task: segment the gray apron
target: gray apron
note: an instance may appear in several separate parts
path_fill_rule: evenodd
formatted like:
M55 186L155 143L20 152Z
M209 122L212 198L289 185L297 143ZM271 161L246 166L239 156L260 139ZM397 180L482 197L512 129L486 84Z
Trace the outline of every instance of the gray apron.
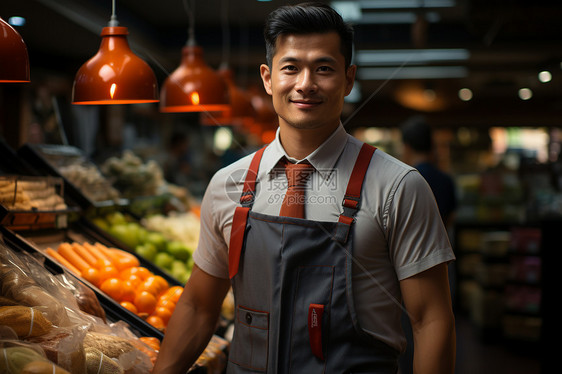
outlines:
M303 219L265 215L251 211L254 198L256 178L264 147L256 153L249 168L240 201L242 206L237 207L234 215L229 250L229 271L235 299L235 329L226 373L396 373L398 352L364 332L358 324L352 292L352 235L349 235L359 203L362 183L375 148L365 144L359 154L348 184L343 204L344 208L338 222L320 222Z

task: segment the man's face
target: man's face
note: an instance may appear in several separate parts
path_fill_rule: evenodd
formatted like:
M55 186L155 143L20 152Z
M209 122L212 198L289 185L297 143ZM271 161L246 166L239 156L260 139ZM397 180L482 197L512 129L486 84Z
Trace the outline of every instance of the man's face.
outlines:
M272 95L273 104L279 117L280 126L286 125L301 129L311 129L329 126L334 128L339 124L344 98L352 90L356 69L354 65L345 70L345 60L340 50L340 37L336 32L299 35L282 35L277 39L276 52L273 57L271 69L266 65L262 65L260 69L265 88L268 94Z

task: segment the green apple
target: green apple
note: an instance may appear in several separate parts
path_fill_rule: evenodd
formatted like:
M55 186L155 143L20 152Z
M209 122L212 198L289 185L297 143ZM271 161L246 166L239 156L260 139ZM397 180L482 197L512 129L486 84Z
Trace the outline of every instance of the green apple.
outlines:
M183 243L179 241L171 241L167 243L167 250L172 256L178 260L187 261L191 256L191 252L189 248Z
M137 234L136 230L131 230L128 224L117 224L109 227L108 232L113 236L131 248L135 248L138 245Z
M92 219L92 223L98 227L107 232L110 226L109 225L103 218L99 217L96 217Z
M174 260L174 258L169 254L165 252L157 252L154 258L154 264L161 268L171 270ZM151 245L152 244L147 243L147 245Z
M170 271L172 276L179 281L182 282L182 279L185 279L187 271L188 271L186 266L184 262L179 260L174 260L171 266L171 267Z
M146 244L137 245L135 248L135 252L144 258L149 261L154 261L156 257L157 253L156 249L153 245L149 243L144 243Z
M145 239L144 237L145 242L151 243L156 247L158 251L165 251L167 246L167 239L160 233L151 231L147 231L146 235Z
M105 216L105 219L110 226L118 224L125 224L127 221L126 217L121 212L117 211L110 213Z

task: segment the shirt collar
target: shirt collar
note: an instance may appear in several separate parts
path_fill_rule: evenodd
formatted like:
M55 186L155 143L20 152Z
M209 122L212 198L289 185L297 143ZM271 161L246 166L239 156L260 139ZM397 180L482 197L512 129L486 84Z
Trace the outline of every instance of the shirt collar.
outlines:
M305 158L319 173L322 178L329 178L332 171L340 155L343 151L348 139L348 135L340 121L339 125L336 129L319 147ZM279 137L279 129L278 127L275 139L272 143L269 150L270 154L267 160L263 160L262 166L267 173L271 175L280 160L284 157L292 161L303 161L301 160L296 160L288 156L281 144Z

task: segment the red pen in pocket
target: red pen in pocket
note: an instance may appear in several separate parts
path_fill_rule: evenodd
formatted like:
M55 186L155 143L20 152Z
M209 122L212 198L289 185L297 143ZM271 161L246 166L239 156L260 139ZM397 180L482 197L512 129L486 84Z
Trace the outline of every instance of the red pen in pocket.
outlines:
M324 310L324 305L318 304L310 304L308 314L308 323L309 337L311 349L313 354L320 359L324 361L324 357L322 349L322 318Z

